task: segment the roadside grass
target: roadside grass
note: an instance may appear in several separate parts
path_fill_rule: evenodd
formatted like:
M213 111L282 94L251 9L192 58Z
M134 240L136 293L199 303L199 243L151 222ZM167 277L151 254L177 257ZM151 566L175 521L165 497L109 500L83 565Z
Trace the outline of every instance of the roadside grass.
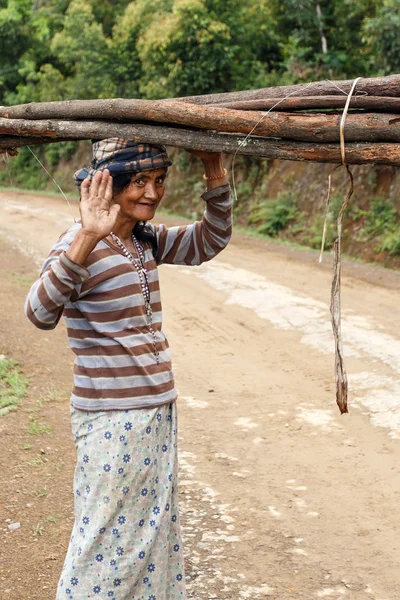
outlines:
M31 489L29 493L34 497L38 498L41 497L47 497L48 495L48 491L46 486L38 490L34 489Z
M37 404L38 402L39 407L43 407L46 404L54 402L61 402L65 400L65 394L62 394L59 390L55 389L50 389L46 391L45 391L41 397L36 400Z
M12 411L16 410L22 398L26 396L27 394L28 379L24 378L20 373L17 362L12 360L7 359L4 355L0 355L0 417Z
M44 466L46 462L42 457L41 455L37 454L35 456L25 462L24 464L29 467L36 468Z
M61 518L61 516L60 514L56 514L54 515L49 515L46 519L47 522L54 523L59 519Z
M15 275L14 273L12 276L12 282L16 284L26 288L30 287L37 277L38 276Z
M37 195L39 194L45 196L52 197L63 198L63 194L57 193L57 190L51 191L53 190L39 190L34 188L30 189L14 186L10 186L0 185L0 192L8 192L22 194L32 194ZM65 194L68 199L76 200L78 204L78 197L76 192L70 192L66 191Z
M32 532L34 536L38 535L42 536L44 532L44 527L42 523L40 522L39 522L32 528Z
M34 435L38 436L52 433L54 428L46 423L39 420L31 415L29 418L30 424L27 429L27 431L30 435Z

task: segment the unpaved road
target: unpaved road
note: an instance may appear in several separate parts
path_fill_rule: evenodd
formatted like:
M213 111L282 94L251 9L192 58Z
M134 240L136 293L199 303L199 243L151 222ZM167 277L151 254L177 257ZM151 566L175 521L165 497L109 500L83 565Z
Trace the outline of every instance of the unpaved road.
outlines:
M237 236L219 258L199 268L164 267L160 269L166 332L173 350L175 375L179 391L181 491L189 598L198 599L234 600L271 598L289 600L328 598L332 600L398 600L400 596L400 472L400 317L399 302L400 274L345 261L343 283L343 332L350 383L350 415L341 416L334 403L333 346L328 307L330 284L329 256L321 267L315 254ZM67 397L72 375L72 354L67 348L63 324L53 332L37 332L22 316L22 302L39 263L62 231L72 222L71 212L60 198L1 192L0 199L1 269L0 351L20 361L23 372L31 378L30 394L19 410L0 419L0 432L3 440L0 466L1 548L0 598L14 600L52 600L72 526L72 478L74 458ZM33 412L54 427L52 435L30 438L25 429ZM19 531L7 532L6 518L22 522ZM36 466L26 455L45 457L44 463ZM21 449L28 439L32 448ZM39 495L44 486L50 494Z

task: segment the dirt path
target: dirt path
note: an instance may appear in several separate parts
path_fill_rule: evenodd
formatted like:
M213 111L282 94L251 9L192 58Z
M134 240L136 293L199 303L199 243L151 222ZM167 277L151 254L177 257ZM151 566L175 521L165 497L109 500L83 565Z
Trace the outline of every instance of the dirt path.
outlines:
M160 268L166 331L173 349L175 373L179 390L182 512L184 517L189 597L194 599L255 600L267 597L283 600L328 598L332 600L398 600L400 585L399 441L400 437L400 347L399 274L355 263L346 263L343 291L345 349L351 389L350 414L341 417L334 403L332 340L327 302L330 286L329 260L320 268L313 254L238 236L218 259L200 268ZM71 213L61 199L23 194L0 193L0 216L2 285L0 291L0 352L19 360L25 374L31 377L30 394L19 409L0 419L3 447L0 466L1 548L0 598L15 600L52 600L72 526L72 479L74 456L69 424L68 394L72 375L72 353L67 349L64 325L52 332L37 332L22 316L23 303L30 281L36 276L37 266L61 231L71 223ZM54 432L37 437L26 432L33 417L52 425ZM5 519L22 522L19 530L9 532Z

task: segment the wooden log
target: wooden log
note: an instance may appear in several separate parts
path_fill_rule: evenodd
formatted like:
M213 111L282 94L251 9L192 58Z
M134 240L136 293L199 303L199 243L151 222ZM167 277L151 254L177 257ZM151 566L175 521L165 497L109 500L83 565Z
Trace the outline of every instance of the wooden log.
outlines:
M257 112L232 110L205 106L185 105L181 103L149 103L142 100L135 113L139 119L160 123L160 122L227 133L249 133L276 138L310 142L339 142L339 127L341 115L318 113L294 113L272 112L267 114ZM64 134L71 135L71 139L79 139L81 131L92 128L96 129L96 121L73 121L57 120L62 113L60 106L65 103L56 103L50 112L55 120L32 120L0 118L0 135L21 135L45 137L64 137ZM347 116L345 130L346 141L369 141L376 142L381 141L396 142L400 141L400 116L383 113L356 113ZM74 105L72 114L86 114L90 108L86 101L79 101L79 106ZM97 111L96 107L91 109L92 114L98 115L102 114L103 104ZM100 128L106 125L112 129L114 123L106 122L97 122ZM40 103L35 108L42 112Z
M0 136L0 148L15 148L30 144L40 144L71 140L98 139L115 136L128 138L138 142L157 143L183 148L189 150L201 150L261 157L271 159L341 164L340 148L338 144L316 144L270 140L255 136L245 142L245 136L171 128L158 126L116 124L93 122L90 126L81 127L79 134L70 134L63 137L51 137L38 135L34 137L12 136ZM346 145L346 159L349 164L380 164L400 166L400 145L388 143L351 143Z
M347 100L347 96L331 96L292 97L287 99L277 98L272 98L268 99L230 102L224 102L212 105L216 107L238 110L254 110L263 111L267 110L282 111L292 111L318 109L343 109ZM395 113L400 112L400 98L383 97L375 96L356 95L351 98L350 105L350 109L365 109L376 112L388 112Z
M333 81L325 80L316 82L284 86L279 86L254 90L183 97L171 99L194 104L215 104L223 102L233 102L272 98L283 98L290 94L294 96L314 96L341 95L349 93L354 80ZM372 96L379 96L400 97L400 74L395 74L386 77L366 78L361 79L357 84L356 89L356 93L363 93Z
M189 109L187 104L172 102L130 99L103 99L99 100L73 100L53 102L32 103L0 107L0 117L7 118L36 120L47 119L75 120L79 119L146 120L153 114L155 119L162 121L168 116L174 118L171 113L174 109L185 114ZM347 99L346 95L331 96L292 97L287 99L277 98L236 102L225 102L211 105L208 114L213 114L213 109L219 109L223 108L232 110L255 111L263 111L273 109L277 111L291 111L317 109L343 109ZM371 111L388 112L400 112L400 98L356 95L351 98L350 109L367 109ZM194 105L197 114L201 114L202 107Z

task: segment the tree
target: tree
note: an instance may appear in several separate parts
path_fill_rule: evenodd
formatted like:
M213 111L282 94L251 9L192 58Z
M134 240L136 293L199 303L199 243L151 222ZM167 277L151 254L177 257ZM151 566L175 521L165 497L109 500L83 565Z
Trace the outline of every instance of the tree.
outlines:
M29 27L29 21L32 4L30 0L9 0L6 6L0 9L0 54L2 58L0 65L0 96L3 97L13 90L22 79L18 71L18 61L23 54L29 47L31 39L31 33Z
M277 22L277 32L280 38L283 56L283 67L290 72L294 81L299 81L324 77L335 78L368 74L371 67L361 35L363 20L375 12L376 0L271 0L274 15Z
M379 74L386 75L394 72L397 73L400 71L400 6L398 0L384 0L381 6L377 7L375 15L366 19L363 24L362 32L364 41L370 51L371 61L371 67L377 69Z
M155 98L167 95L186 95L233 90L245 85L250 86L267 72L279 54L278 46L269 24L271 20L267 2L250 0L245 4L238 0L174 0L171 12L165 13L161 19L153 19L150 26L139 37L137 47L143 70L140 89L143 95Z
M115 87L112 81L112 66L109 60L109 43L104 34L101 23L97 23L90 3L83 0L72 0L66 13L62 30L54 35L50 47L53 55L57 57L58 69L67 79L67 98L76 98L89 99L94 97L103 98L113 96L115 91Z
M162 21L164 17L172 8L172 0L138 0L127 5L123 15L114 26L112 33L112 41L110 47L113 70L113 78L116 88L117 97L140 97L140 80L143 75L143 68L137 46L140 35L150 27L153 21Z

